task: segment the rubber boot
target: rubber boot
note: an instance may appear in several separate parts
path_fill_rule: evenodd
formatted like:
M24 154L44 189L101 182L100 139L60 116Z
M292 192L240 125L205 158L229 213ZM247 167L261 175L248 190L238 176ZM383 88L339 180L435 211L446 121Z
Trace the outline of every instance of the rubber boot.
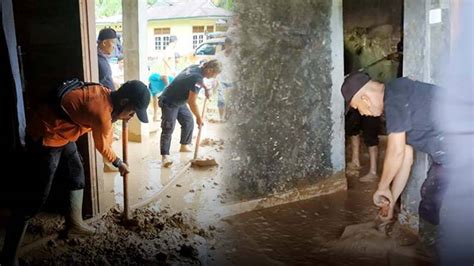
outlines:
M12 217L7 228L6 229L6 233L2 253L0 259L0 265L4 266L11 265L19 265L18 260L18 252L20 248L28 224L28 220L24 218Z
M83 194L83 189L78 190L74 190L70 191L70 196L69 201L70 199L69 211L66 216L66 230L68 234L88 235L92 235L95 233L95 229L89 226L83 221L82 216Z

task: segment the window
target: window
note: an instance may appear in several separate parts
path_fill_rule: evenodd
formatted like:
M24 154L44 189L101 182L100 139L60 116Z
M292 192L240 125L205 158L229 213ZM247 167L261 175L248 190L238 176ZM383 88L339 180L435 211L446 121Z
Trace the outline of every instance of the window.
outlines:
M195 49L200 44L206 40L206 34L209 32L214 32L214 26L209 25L207 26L193 26L192 30L193 34L193 49Z
M193 26L192 30L193 34L193 49L194 49L201 43L205 40L205 27L203 26Z
M155 28L154 30L155 40L154 47L155 45L155 50L165 50L168 45L169 45L170 41L170 28Z

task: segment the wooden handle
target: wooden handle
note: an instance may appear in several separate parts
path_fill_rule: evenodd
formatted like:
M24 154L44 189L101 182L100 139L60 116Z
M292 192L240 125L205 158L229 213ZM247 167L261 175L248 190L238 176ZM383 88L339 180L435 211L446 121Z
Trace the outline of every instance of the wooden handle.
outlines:
M201 135L202 129L202 125L201 125L198 131L198 135L197 135L195 151L193 159L197 159L199 147ZM204 121L205 117L206 109L207 97L206 97L203 104L202 116L201 117L202 121Z
M128 121L126 120L122 120L122 138L123 158L123 162L127 164L128 166ZM125 219L128 220L130 219L130 210L129 206L128 189L128 174L124 174L123 177L123 186L124 208L124 212L123 214Z

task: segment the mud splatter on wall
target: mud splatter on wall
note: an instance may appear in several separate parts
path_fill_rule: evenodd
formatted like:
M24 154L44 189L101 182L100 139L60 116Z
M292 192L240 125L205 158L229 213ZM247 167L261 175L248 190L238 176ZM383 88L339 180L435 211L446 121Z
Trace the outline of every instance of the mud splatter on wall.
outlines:
M334 174L333 163L331 159L331 145L333 122L332 118L331 101L333 81L331 74L332 69L331 46L331 15L333 0L315 1L263 0L265 1L238 0L235 11L239 24L236 32L237 36L234 61L237 66L237 87L231 94L229 105L232 116L228 124L231 139L225 165L228 184L239 198L255 198L303 186L314 184Z

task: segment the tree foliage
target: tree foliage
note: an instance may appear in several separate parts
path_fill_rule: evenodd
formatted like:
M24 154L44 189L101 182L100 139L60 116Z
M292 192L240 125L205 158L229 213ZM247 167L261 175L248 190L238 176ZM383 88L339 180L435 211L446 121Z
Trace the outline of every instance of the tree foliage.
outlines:
M217 6L225 9L231 11L233 10L233 0L216 0L215 2Z

